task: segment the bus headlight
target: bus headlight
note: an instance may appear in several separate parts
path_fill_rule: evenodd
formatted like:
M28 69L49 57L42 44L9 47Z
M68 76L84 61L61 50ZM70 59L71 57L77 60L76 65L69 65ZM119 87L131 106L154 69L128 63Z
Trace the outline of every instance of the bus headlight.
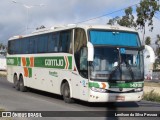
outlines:
M134 90L135 92L139 92L143 90L143 88L135 88Z
M107 91L104 89L99 88L91 87L91 90L95 92L100 92L105 93Z

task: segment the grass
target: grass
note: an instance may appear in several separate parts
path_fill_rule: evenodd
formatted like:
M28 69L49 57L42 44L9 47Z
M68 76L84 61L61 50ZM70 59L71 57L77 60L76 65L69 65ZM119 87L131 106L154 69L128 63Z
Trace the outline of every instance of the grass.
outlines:
M0 112L5 111L5 109L0 108Z
M6 77L7 75L6 71L0 71L0 77Z
M160 93L159 95L158 91L152 90L150 92L144 93L143 98L143 100L151 101L156 102L160 102ZM160 83L150 82L145 81L144 84L144 86L151 87L160 87Z
M154 92L154 90L151 91L147 93L144 93L143 100L151 101L156 102L160 102L160 94L156 92Z
M146 82L145 80L144 85L144 86L155 87L160 87L160 81L159 83L151 82Z

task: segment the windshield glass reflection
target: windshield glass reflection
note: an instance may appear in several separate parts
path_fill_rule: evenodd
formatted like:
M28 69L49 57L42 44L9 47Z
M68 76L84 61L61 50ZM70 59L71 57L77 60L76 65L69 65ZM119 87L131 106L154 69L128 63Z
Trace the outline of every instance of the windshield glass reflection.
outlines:
M90 66L90 75L91 79L107 81L105 80L136 80L143 79L143 68L142 57L141 52L140 52L136 50L121 49L114 47L95 47L94 52L95 50L94 60Z

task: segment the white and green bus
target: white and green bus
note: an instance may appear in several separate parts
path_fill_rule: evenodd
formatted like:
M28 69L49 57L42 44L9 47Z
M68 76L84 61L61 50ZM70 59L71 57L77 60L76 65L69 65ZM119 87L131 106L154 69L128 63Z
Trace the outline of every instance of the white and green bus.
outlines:
M71 102L75 99L91 102L115 102L136 101L140 101L143 95L144 75L143 51L144 47L141 45L138 33L134 30L124 27L117 26L97 25L67 25L69 26L56 27L49 29L43 29L28 35L20 36L16 36L9 39L8 44L7 67L7 80L13 83L15 88L23 92L27 90L27 88L32 88L56 94L62 95L65 102Z

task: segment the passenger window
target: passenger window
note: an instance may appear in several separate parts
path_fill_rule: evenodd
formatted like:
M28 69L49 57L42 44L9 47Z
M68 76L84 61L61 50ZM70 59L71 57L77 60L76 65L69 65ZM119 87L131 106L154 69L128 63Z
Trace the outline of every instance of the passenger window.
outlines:
M37 45L38 51L37 49L38 53L46 53L47 51L48 35L46 33L45 35L41 35L39 36L39 40L36 42L38 42Z
M59 51L62 52L68 53L69 51L71 39L71 30L67 31L62 31L60 34L59 47Z

